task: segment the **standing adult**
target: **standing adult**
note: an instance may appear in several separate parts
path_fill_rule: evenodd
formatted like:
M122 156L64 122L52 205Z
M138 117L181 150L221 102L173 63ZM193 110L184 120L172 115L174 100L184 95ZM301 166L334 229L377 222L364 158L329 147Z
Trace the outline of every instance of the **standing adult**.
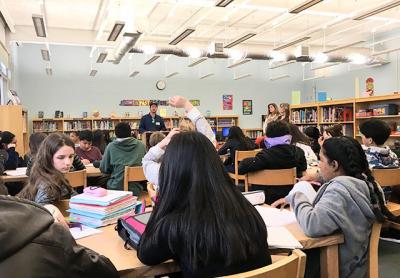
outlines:
M267 105L268 109L267 115L264 121L263 126L263 133L267 132L266 131L267 126L270 122L278 120L280 115L278 109L277 105L275 103L271 103Z
M151 102L150 105L150 112L142 117L140 123L139 129L139 133L141 134L147 131L157 131L166 130L166 129L163 118L161 116L157 115L158 104L155 102Z

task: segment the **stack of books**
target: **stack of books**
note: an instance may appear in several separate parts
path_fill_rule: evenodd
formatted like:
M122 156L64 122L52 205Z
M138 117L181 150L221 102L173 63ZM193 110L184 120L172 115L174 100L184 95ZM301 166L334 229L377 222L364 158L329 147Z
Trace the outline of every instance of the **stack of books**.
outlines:
M120 217L135 214L135 209L138 210L142 205L140 201L137 201L137 197L132 195L132 192L112 190L107 190L107 195L100 197L84 193L71 197L69 205L70 219L71 222L77 222L90 227L95 228L112 224L115 224Z

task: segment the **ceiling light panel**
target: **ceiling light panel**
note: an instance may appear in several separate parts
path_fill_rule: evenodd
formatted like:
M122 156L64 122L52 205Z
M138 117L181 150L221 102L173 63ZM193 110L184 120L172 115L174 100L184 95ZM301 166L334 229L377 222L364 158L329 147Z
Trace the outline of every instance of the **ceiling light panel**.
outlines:
M200 77L200 79L204 79L210 77L214 75L214 73L210 73L206 74Z
M41 49L41 51L42 59L46 61L50 61L50 57L49 52L47 49Z
M227 66L227 68L233 68L246 63L251 61L251 59L247 58L242 60L235 62L237 63L230 64L232 65Z
M323 1L324 0L310 0L302 3L298 6L289 10L289 13L292 13L296 14L301 12Z
M272 82L273 81L285 78L289 78L291 76L288 74L281 74L283 75L272 76L269 78Z
M152 57L143 64L148 65L152 63L157 60L160 56L161 55L155 55Z
M200 58L194 61L190 64L189 63L188 67L193 67L207 60L209 58L205 57L201 57L203 58Z
M176 45L187 37L195 31L195 29L193 28L188 28L185 30L171 41L171 42L168 43L171 45Z
M220 7L225 7L232 3L235 0L216 0L216 2L215 6Z
M243 42L251 38L257 34L254 33L249 33L231 42L225 46L223 47L226 48L230 48Z
M89 74L89 76L90 76L94 77L97 73L98 71L94 69L92 69Z
M276 51L279 50L295 45L299 43L307 40L311 38L312 37L304 37L299 39L298 39L283 45L281 45L273 49L274 50Z
M323 53L327 54L333 52L343 49L353 46L366 42L364 41L358 41L356 42L355 42L339 46L328 50L323 52Z
M110 41L116 41L116 40L120 34L125 25L125 23L121 21L116 21L111 31L107 40Z
M103 63L107 56L107 53L105 52L101 52L103 53L100 53L96 62L97 63Z
M244 75L237 76L232 79L237 80L238 80L250 77L253 75L249 73L250 74L242 74Z
M134 71L128 75L130 76L128 77L134 77L139 74L139 71Z
M356 20L361 20L383 12L396 7L400 5L400 1L391 1L390 3L382 5L374 9L356 16L356 17L352 19Z
M179 72L174 72L165 76L167 77L165 78L170 78L174 76L179 74Z
M52 75L52 68L46 68L45 70L47 75L50 76Z
M44 22L44 17L41 15L32 15L32 18L36 34L39 37L47 37L46 30Z

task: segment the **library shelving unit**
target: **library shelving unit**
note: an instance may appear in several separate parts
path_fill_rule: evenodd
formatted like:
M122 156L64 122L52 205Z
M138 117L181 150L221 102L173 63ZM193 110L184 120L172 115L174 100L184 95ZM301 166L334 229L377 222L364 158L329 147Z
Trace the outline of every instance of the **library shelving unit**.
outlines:
M358 128L361 123L367 119L376 118L386 121L392 128L392 132L389 139L389 145L391 145L394 140L400 140L400 94L392 94L394 95L375 96L371 97L359 98L355 100L355 128L354 130L356 138L360 140L361 136ZM388 108L392 105L391 109Z
M394 94L369 97L357 98L353 98L315 103L311 103L295 105L290 105L291 117L291 122L297 125L302 129L307 126L313 125L322 130L328 126L335 124L342 124L344 134L359 139L361 139L358 126L361 122L367 119L378 118L388 122L392 129L392 133L390 137L391 141L395 139L400 139L400 108L400 94L392 93Z
M9 131L16 135L17 143L16 151L21 155L25 155L28 149L28 144L29 136L27 127L28 125L28 112L19 105L0 105L0 131Z
M256 139L258 137L263 136L263 133L262 128L251 128L247 129L243 129L244 134L247 136L251 139Z
M91 130L97 130L97 129L110 131L111 135L114 133L115 127L119 122L125 121L130 123L132 130L138 131L141 117L97 117L99 118L91 117L86 118L52 118L34 119L32 120L33 128L33 132L45 132L43 133L59 132L68 133L72 131L79 131L88 129ZM206 117L215 133L222 132L224 128L228 128L234 125L238 125L238 115L224 115L220 116L214 116ZM178 127L181 117L175 116L163 117L167 129Z

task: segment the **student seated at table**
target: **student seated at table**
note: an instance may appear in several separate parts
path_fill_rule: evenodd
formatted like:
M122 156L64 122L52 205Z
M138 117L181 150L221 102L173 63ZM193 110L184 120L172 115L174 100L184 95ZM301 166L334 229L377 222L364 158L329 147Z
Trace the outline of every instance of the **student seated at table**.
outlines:
M100 150L101 154L104 154L105 149L108 143L106 141L106 136L105 131L108 134L109 131L105 130L94 130L93 133L92 146L94 146L96 147ZM109 138L109 135L108 136Z
M341 232L344 236L344 243L339 246L339 257L340 277L367 277L369 240L372 225L374 221L383 222L386 217L399 223L399 219L392 215L385 206L382 190L377 184L372 175L364 152L360 144L355 139L348 137L334 137L324 141L320 154L320 171L326 183L322 185L313 201L309 200L303 192L299 190L300 186L295 185L292 191L284 198L271 205L274 207L288 203L294 211L297 219L305 234L311 237L319 237L329 235L336 232ZM304 186L311 188L310 183L302 182Z
M291 137L288 123L281 121L273 121L268 124L266 134L265 143L266 147L258 153L255 157L242 160L239 165L238 171L241 175L250 172L267 169L286 169L296 167L297 171L297 177L301 177L303 172L308 168L303 149L291 144ZM266 203L270 204L280 198L285 197L294 185L280 186L261 186L253 185L251 189L254 190L264 190L266 194Z
M289 125L290 133L292 137L291 144L295 145L302 149L304 152L307 163L307 165L311 165L317 163L318 159L316 155L310 145L310 141L308 137L302 132L300 130L298 126L294 124L289 123Z
M26 156L25 160L27 165L26 175L29 176L30 174L31 169L33 165L34 160L40 146L43 141L47 136L47 134L39 132L37 133L32 133L29 138L29 152Z
M96 146L92 146L93 134L91 130L84 130L80 132L79 137L79 147L76 147L75 150L76 153L81 160L84 165L86 165L94 162L95 161L99 161L102 159L102 155L100 151Z
M317 158L319 157L319 154L321 146L319 145L318 140L320 137L321 136L319 130L316 126L309 126L304 129L304 134L308 137L310 141L310 145L315 154L316 154Z
M199 132L181 132L174 130L167 147L161 163L159 181L159 195L152 214L139 243L138 250L138 257L144 264L155 265L170 259L176 260L179 264L184 277L214 277L247 271L270 264L271 260L268 250L266 226L259 214L234 185L209 139Z
M74 142L76 148L77 147L79 146L79 133L76 131L71 131L69 134L70 139Z
M46 137L40 146L33 165L31 171L27 184L24 188L18 195L19 197L33 201L39 204L53 204L58 201L69 198L76 193L70 185L68 181L63 175L70 170L75 153L74 148L74 144L67 135L57 133L53 133Z
M187 116L190 120L190 124L186 120L180 122L178 129L172 129L175 130L188 131L192 131L196 130L206 136L215 147L217 144L214 134L209 123L196 107L193 106L185 97L181 96L174 96L169 99L169 105L176 108L184 108ZM164 148L168 143L173 134L173 133L167 136L164 140L149 149L149 150L143 158L143 169L147 180L157 187L158 184L158 178L159 174L160 162L164 153Z
M321 137L318 140L319 145L322 146L323 142L327 139L334 137L338 137L343 136L343 126L340 124L334 124L334 125L327 127L324 130Z
M74 277L79 278L94 277L115 278L119 276L117 271L109 259L85 247L78 245L73 238L69 230L59 223L57 223L51 213L45 208L30 201L8 196L0 196L0 246L0 269L1 277L28 277L32 278L47 277Z
M107 188L114 190L123 190L124 174L125 166L141 166L142 159L146 152L145 145L140 141L132 137L131 132L131 128L128 122L119 122L115 128L115 133L117 138L106 147L104 155L99 167L102 173L107 174L111 174L110 178L107 182ZM129 191L132 191L135 196L139 195L143 189L141 183L129 182Z
M363 150L365 151L366 155L370 168L399 168L399 161L397 156L385 143L389 137L391 133L391 129L389 125L385 122L379 119L371 119L361 123L359 127L363 144Z
M19 155L19 154L16 150L17 143L17 139L16 136L12 133L8 131L4 131L2 132L1 133L1 140L0 144L2 144L2 148L6 150L8 154L8 158L5 163L5 170L14 170L19 167L24 167L25 165L24 161L23 160Z
M256 146L249 137L245 136L241 128L237 126L233 126L229 129L228 138L225 144L218 150L218 154L221 155L229 154L229 156L224 162L225 167L228 172L234 173L235 171L234 167L236 151L242 151L255 150Z

